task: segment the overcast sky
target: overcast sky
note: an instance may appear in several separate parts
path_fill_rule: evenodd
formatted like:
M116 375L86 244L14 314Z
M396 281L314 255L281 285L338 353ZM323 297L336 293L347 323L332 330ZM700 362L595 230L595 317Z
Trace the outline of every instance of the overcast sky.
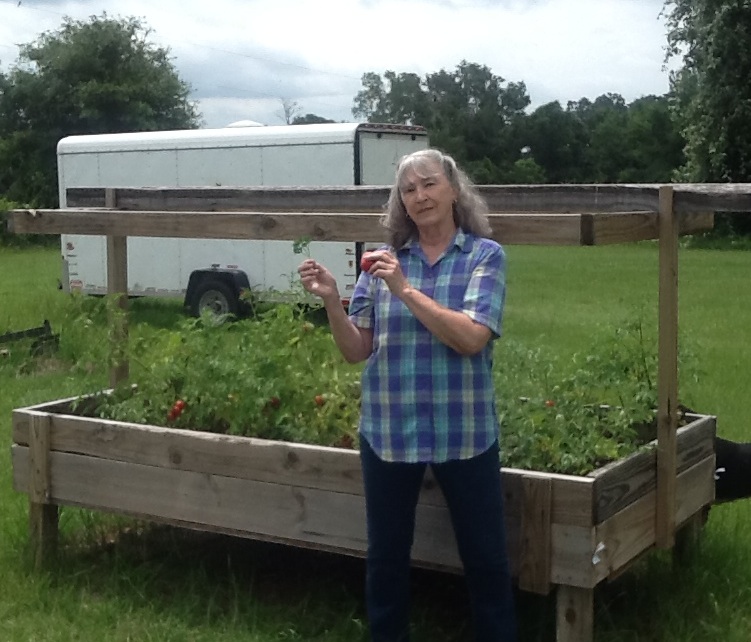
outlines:
M130 0L0 0L0 68L5 69L17 59L17 45L33 41L41 32L58 29L65 15L79 20L105 12L112 17L139 17L153 30L151 41L170 50L180 77L191 85L206 127L220 127L244 118L270 125L283 123L282 99L296 102L302 114L312 113L336 120L353 120L351 109L364 72L413 72L423 76L443 69L452 70L463 60L488 66L492 72L508 81L525 81L533 108L558 99L562 104L585 97L592 99L606 92L619 93L629 102L643 95L667 93L669 72L664 66L666 27L660 13L664 0Z

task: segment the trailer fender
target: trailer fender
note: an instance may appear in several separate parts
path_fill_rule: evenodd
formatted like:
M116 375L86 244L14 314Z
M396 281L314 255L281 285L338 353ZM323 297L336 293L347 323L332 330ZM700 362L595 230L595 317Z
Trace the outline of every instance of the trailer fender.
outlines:
M236 269L207 268L193 271L190 276L184 299L184 305L193 316L200 316L203 311L208 310L216 314L232 314L238 316L247 314L249 306L240 298L243 291L250 288L248 276L244 271Z

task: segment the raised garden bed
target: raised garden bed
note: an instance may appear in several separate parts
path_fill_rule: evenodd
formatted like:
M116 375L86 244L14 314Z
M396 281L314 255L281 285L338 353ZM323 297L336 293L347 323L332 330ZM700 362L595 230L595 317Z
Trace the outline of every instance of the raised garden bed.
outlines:
M78 506L186 527L361 556L366 550L364 502L358 453L351 450L230 436L90 418L73 414L71 399L14 410L12 458L15 490L30 495L32 524L41 543L54 543L58 505ZM592 595L595 585L621 571L656 542L656 448L650 448L581 477L503 468L509 551L513 571L522 589L542 594L558 588L558 640L584 642L592 638ZM676 525L698 519L713 499L715 417L691 414L677 436ZM461 573L449 518L440 490L428 474L419 503L413 555L414 565Z

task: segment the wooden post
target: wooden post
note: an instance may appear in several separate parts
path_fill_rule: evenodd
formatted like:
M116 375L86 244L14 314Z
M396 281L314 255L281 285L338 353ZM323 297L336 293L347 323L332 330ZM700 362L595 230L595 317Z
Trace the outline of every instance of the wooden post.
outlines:
M557 590L556 601L557 616L556 621L556 642L592 642L594 635L594 589L589 589L564 585L560 585Z
M34 567L38 571L54 557L57 546L58 524L58 507L50 502L50 464L49 460L50 446L50 433L51 419L47 413L32 413L30 417L29 450L30 475L29 480L29 532Z
M666 185L659 188L659 344L658 348L657 477L656 518L656 545L661 548L669 548L673 546L675 538L676 482L676 451L678 386L678 222L673 207L673 186Z
M107 290L109 295L114 295L116 309L112 311L109 321L112 335L111 353L113 357L113 362L110 369L109 381L110 387L114 387L119 383L127 379L129 375L129 366L126 355L126 351L128 336L127 311L128 303L128 285L127 236L107 236ZM105 192L105 208L116 208L116 191L109 187Z
M522 494L523 500L521 516L521 540L520 563L518 584L521 590L546 595L550 592L550 581L552 560L551 529L552 495L552 480L548 478L539 478L531 476L522 476Z

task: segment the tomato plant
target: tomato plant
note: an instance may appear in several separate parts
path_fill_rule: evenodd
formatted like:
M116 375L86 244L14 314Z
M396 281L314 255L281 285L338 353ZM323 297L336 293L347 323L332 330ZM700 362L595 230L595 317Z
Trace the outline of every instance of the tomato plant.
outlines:
M221 326L201 319L185 321L177 330L160 330L148 339L134 340L130 356L135 389L130 382L101 397L95 415L121 421L164 424L181 429L204 430L287 441L353 448L357 446L361 366L348 366L335 348L328 326L313 323L302 309L291 304L279 304L250 318ZM494 376L504 466L581 475L629 454L654 437L656 339L647 337L640 320L617 329L614 336L585 352L563 360L505 338L495 344Z

